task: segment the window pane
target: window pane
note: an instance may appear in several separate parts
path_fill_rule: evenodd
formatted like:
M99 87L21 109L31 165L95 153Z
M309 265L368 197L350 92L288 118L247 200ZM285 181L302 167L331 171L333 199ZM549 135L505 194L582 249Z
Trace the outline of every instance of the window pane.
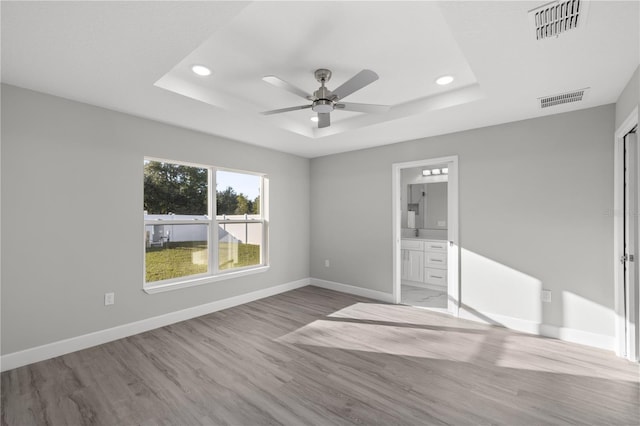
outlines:
M147 214L208 215L208 200L207 194L208 180L208 170L204 168L145 160L144 165L144 209Z
M172 224L145 225L145 235L146 249L145 260L146 272L145 279L146 283L204 273L208 273L208 240L209 224Z
M220 224L218 229L219 267L220 270L226 270L234 268L239 268L261 264L261 252L263 224L259 223L234 223Z
M257 175L224 171L216 171L216 199L217 215L229 215L260 214L260 193L261 177Z

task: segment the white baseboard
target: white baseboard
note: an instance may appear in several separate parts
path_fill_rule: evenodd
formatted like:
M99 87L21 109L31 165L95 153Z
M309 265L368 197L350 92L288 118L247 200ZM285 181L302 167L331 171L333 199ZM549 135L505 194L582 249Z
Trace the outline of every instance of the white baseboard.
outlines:
M495 314L476 311L461 306L459 310L459 317L465 319L483 323L501 326L510 329L527 333L540 335L540 324L536 322L522 319Z
M392 294L350 285L313 278L307 278L291 282L170 313L99 331L0 356L0 371L5 371L109 342L207 314L240 305L295 289L310 285L390 303L394 303ZM615 350L615 337L568 328L538 323L526 320L494 314L470 311L461 306L458 317L484 323L500 325L510 329L558 339L613 351Z
M614 336L611 336L594 333L581 330L544 324L541 324L540 328L541 330L540 334L547 337L556 338L565 341L586 345L606 350L615 351L616 345L616 340Z
M392 294L350 285L314 278L310 278L310 285L336 291L355 295L381 301L389 303L393 303L394 301Z
M0 371L5 371L91 347L172 324L257 300L309 285L310 278L300 280L279 285L181 310L119 326L55 342L4 355L0 359Z
M534 321L527 320L495 314L471 311L461 306L458 317L488 324L499 325L514 330L537 335L554 338L561 340L585 345L613 351L615 350L615 337L588 332L580 330L539 323Z

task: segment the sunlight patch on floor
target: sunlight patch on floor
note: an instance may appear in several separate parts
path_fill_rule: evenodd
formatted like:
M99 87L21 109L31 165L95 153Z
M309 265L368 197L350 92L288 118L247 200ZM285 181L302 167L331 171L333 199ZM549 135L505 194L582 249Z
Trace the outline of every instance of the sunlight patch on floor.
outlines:
M591 369L585 374L584 364L594 362L593 357L583 359L566 357L566 343L556 339L544 338L533 335L522 334L507 336L502 343L503 351L494 364L499 367L541 372L599 378L609 380L619 380L633 382L628 380L628 371L612 369L609 364L613 364L617 359L613 353L603 353L602 363L603 369ZM546 362L551 356L555 361L551 363ZM556 351L557 356L553 356Z
M397 323L401 325L408 324L425 325L449 327L463 327L470 330L487 330L490 326L480 323L455 318L447 314L433 312L411 306L375 303L358 302L332 313L327 316L331 318L344 318L374 321L382 321L386 323Z
M463 362L468 362L482 346L485 338L484 334L467 334L463 332L437 330L432 327L422 329L419 325L409 326L399 326L352 322L355 320L347 318L343 321L337 320L317 320L288 334L276 340L282 343L301 345L306 345L407 356L429 358ZM464 335L464 346L452 346L452 343L460 342L460 334Z

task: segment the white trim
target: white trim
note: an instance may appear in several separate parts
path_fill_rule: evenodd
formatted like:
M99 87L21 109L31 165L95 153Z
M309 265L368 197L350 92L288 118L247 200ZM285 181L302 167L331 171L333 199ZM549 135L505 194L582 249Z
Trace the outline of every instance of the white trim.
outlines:
M513 330L538 335L540 334L540 323L533 321L503 315L470 310L461 305L459 312L459 318L487 324L499 326Z
M627 338L625 330L625 325L624 270L619 260L623 253L624 240L623 229L624 205L623 179L624 171L624 157L623 153L624 145L624 136L639 123L638 106L636 106L618 128L615 133L614 138L614 205L611 213L613 217L614 231L614 245L613 249L614 269L614 307L616 318L615 325L616 331L615 340L616 338L615 351L616 355L623 357L628 357L627 344ZM640 303L636 300L636 304Z
M401 164L393 164L392 168L392 252L393 256L392 260L392 291L393 303L397 304L401 302L401 289L402 273L401 269L402 265L401 220L401 195L399 192L401 184Z
M538 323L538 322L489 313L471 311L461 306L459 313L459 317L465 319L486 324L500 326L510 329L535 335L553 338L565 341L613 351L616 345L616 341L615 337L570 328Z
M145 293L152 294L186 288L240 277L265 272L269 270L269 265L261 265L263 266L248 267L228 272L220 273L216 275L208 275L202 276L202 274L192 276L193 278L184 279L178 278L170 280L158 281L159 284L145 284L143 290Z
M5 371L33 363L91 347L151 330L186 320L282 293L309 285L309 278L295 281L212 302L118 326L51 343L4 355L0 359L0 371Z
M460 264L459 221L459 172L458 157L456 155L449 163L448 202L448 236L449 244L447 250L448 278L448 299L447 308L456 318L459 314L460 304L460 288L461 284L459 278Z
M613 217L614 231L614 245L613 250L614 264L614 309L616 317L615 322L617 343L615 349L616 355L622 357L626 356L625 310L624 301L624 269L619 260L623 252L624 237L623 232L623 220L624 200L623 181L624 157L623 153L624 147L623 139L616 137L614 148L614 206L611 212Z
M219 232L220 226L217 222L217 174L215 169L209 168L207 178L207 211L212 217L214 219L210 229L209 228L207 233L208 255L208 266L211 274L215 276L220 272L218 263L219 257ZM212 197L214 191L210 191L209 188L216 188L216 197ZM145 279L143 286L143 288L148 287Z
M565 341L590 346L611 351L615 351L616 341L614 336L599 334L571 328L554 326L555 325L540 324L540 335Z
M194 167L203 169L207 169L213 166L188 161L176 160L172 160L149 156L144 156L144 161L150 161L171 164L175 164L190 167Z
M188 220L177 220L169 219L171 220L155 219L145 219L144 222L145 228L146 226L165 225L210 225L214 222L209 219L201 219L196 218Z
M394 303L394 299L393 294L383 292L346 284L340 283L314 278L310 278L310 283L309 285L327 289L344 293L350 294L390 303Z
M618 128L615 134L616 138L622 138L631 130L638 124L638 120L639 116L638 106L636 106Z
M449 169L448 176L448 239L450 243L448 249L448 312L457 317L460 306L459 296L460 292L459 271L459 188L458 165L458 155L449 156L401 163L392 163L392 199L393 261L392 276L393 282L392 286L393 290L392 294L394 303L400 303L401 299L401 219L400 215L401 209L401 170L406 169L424 167L446 163Z

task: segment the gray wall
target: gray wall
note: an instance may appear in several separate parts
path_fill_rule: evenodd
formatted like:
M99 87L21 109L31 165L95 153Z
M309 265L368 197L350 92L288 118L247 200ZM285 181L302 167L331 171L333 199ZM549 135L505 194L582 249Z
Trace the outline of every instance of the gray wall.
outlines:
M612 208L614 105L595 108L358 151L311 159L311 277L392 293L392 199L391 164L454 155L459 155L461 273L461 302L469 309L535 322L614 336L613 264L612 255L613 233ZM540 303L541 288L552 290L552 304ZM324 266L324 259L331 259L330 269Z
M2 354L24 349L308 277L309 273L309 160L187 130L3 84L2 89L2 317ZM180 290L150 295L143 292L143 159L144 155L267 173L270 179L270 271L263 273ZM115 306L103 306L103 294L115 290Z
M640 104L640 67L637 67L620 96L616 104L615 117L615 128L617 129L633 110L636 107Z

